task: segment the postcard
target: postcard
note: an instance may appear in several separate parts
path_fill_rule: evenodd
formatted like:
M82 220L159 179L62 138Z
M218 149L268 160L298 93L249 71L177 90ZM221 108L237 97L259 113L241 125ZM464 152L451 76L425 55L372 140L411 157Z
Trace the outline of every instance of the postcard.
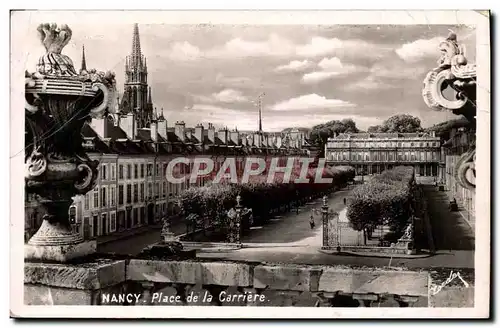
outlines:
M11 318L487 318L490 314L490 12L483 11L11 11L11 187Z

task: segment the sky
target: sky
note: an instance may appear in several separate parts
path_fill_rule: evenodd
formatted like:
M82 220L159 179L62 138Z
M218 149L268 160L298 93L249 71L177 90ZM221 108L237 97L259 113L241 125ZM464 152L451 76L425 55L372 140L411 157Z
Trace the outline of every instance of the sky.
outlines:
M211 123L219 127L226 126L230 129L254 130L258 128L257 98L263 93L262 102L263 131L278 131L290 127L309 127L332 120L352 118L360 129L366 129L396 114L410 114L420 118L424 127L457 117L449 112L436 112L426 107L421 95L423 80L427 72L435 67L439 54L437 46L452 30L457 33L459 42L465 44L469 61L475 62L476 31L470 26L418 25L196 25L139 24L141 47L147 61L154 105L160 113L162 107L169 126L182 119L188 126ZM104 22L98 26L80 21L69 24L73 32L73 38L62 52L72 58L76 67L80 68L82 48L85 44L87 68L115 71L119 90L123 92L125 56L131 53L133 24L109 23ZM30 50L26 55L26 69L34 72L37 59L45 52L33 27L27 30L26 41Z

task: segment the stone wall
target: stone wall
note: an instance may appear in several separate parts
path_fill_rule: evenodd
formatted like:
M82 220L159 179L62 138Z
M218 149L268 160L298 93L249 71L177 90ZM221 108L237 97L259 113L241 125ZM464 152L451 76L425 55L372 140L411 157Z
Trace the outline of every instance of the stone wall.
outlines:
M86 263L68 264L25 263L24 304L33 305L220 305L259 306L345 307L369 306L386 307L415 307L440 306L442 299L433 296L429 299L428 288L431 280L428 272L397 269L369 269L319 265L320 266L269 264L224 261L134 259L114 260L110 259L97 259ZM445 295L443 300L448 304L454 300L449 295Z

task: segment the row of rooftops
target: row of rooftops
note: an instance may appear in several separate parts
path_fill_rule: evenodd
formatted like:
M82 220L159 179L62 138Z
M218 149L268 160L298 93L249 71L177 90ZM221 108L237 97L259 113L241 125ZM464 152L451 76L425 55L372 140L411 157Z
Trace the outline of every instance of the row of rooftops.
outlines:
M214 126L209 123L207 128L198 123L194 128L186 127L184 121L177 121L173 127L168 127L165 120L155 121L151 123L149 128L136 128L137 123L132 114L115 117L109 116L104 119L93 119L90 123L86 123L82 130L84 141L83 145L87 152L96 152L104 154L126 154L130 155L163 154L232 154L236 155L257 154L305 154L309 145L303 132L299 130L292 130L286 133L280 133L230 130L226 128L216 130Z

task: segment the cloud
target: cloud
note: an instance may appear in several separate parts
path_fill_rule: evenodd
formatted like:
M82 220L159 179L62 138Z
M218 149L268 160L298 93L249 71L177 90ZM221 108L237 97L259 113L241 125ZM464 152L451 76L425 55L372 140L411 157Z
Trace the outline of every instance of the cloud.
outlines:
M215 78L215 80L216 84L236 86L234 85L240 86L244 86L249 84L253 82L252 78L241 76L243 77L229 77L224 75L220 73L218 73Z
M273 33L269 37L267 40L261 41L248 41L241 38L234 38L225 43L223 47L214 49L210 52L210 56L223 57L230 57L232 58L237 57L260 56L279 56L288 55L292 53L294 49L294 45L292 42Z
M302 71L312 66L312 62L308 60L298 61L300 60L293 60L288 63L289 64L279 66L274 70L277 71Z
M359 90L370 91L382 89L393 89L398 87L398 86L381 81L380 79L373 75L369 75L369 76L363 79L356 81L345 86L346 91L347 90Z
M226 89L216 93L212 94L213 98L217 101L226 103L239 102L244 102L248 101L247 97L244 96L240 91L232 89Z
M366 69L352 65L344 65L339 58L335 57L328 58L324 57L318 64L318 67L322 69L322 71L316 71L309 73L304 74L302 78L302 82L308 84L318 83L332 78L338 76L361 71Z
M318 64L318 66L324 70L331 71L336 71L341 70L343 69L343 65L340 60L340 59L336 57L331 57L333 58L323 58Z
M190 110L196 111L215 112L221 112L234 111L227 108L219 106L217 106L209 104L194 104L191 108Z
M334 54L338 56L366 56L373 53L375 48L377 46L368 42L360 40L343 40L336 38L328 38L315 36L306 44L298 46L296 49L296 54L303 57L313 57Z
M204 58L220 58L227 59L251 57L291 57L296 56L309 58L333 54L344 57L375 57L384 50L382 47L362 40L343 40L336 38L326 38L318 36L311 37L308 42L304 43L295 42L290 39L281 36L276 33L271 33L267 39L261 40L248 40L241 37L233 38L222 44L209 47L204 50L186 41L173 43L165 52L170 59L183 61ZM309 63L306 61L295 60L289 63L289 69L293 70ZM283 65L280 69L288 69L287 65Z
M209 96L195 96L195 100L196 99L202 102L217 103L237 103L248 102L248 99L241 91L233 89L225 89L217 93L213 93Z
M429 39L420 39L412 42L404 44L399 48L395 50L396 54L405 61L410 63L414 63L429 57L435 57L436 61L439 56L439 51L438 47L440 42L444 40L440 37L437 37Z
M167 57L173 60L182 61L190 61L198 59L203 54L198 47L194 46L185 40L184 42L177 42L173 43L167 52Z
M320 96L316 94L310 94L301 96L277 103L271 107L271 110L278 111L308 110L317 109L331 108L338 107L353 107L357 105L342 100L336 99L329 99L323 96Z
M341 74L342 73L336 72L329 72L318 71L309 73L303 75L302 80L303 83L310 84L321 82L332 78Z
M257 131L258 127L258 116L257 112L252 112L200 103L193 106L192 110L187 111L183 111L183 120L192 125L202 122L204 124L211 123L218 127L238 128L241 131ZM289 112L263 111L263 127L265 131L279 131L293 126L310 127L332 120L340 120L348 117L353 118L359 127L365 128L375 124L380 123L378 118L368 117L356 114L351 114L347 115L342 113L321 113L311 112L305 113Z
M395 61L387 64L379 63L372 66L370 73L375 77L387 78L398 79L414 79L419 76L422 75L430 70L430 67L423 65L415 65L417 64L407 65L408 64L398 65Z

